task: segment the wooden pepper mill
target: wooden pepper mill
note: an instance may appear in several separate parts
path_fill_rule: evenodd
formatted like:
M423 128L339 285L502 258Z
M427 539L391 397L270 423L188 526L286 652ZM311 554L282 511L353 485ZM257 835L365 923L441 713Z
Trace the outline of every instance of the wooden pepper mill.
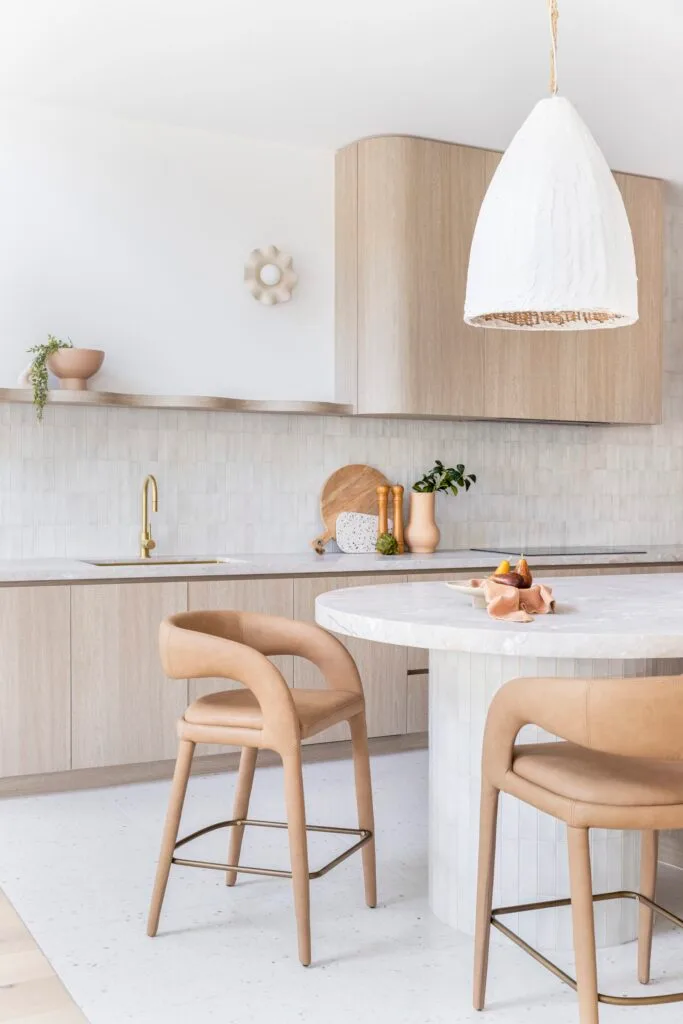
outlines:
M404 489L402 485L393 485L391 489L393 497L393 531L398 547L398 554L404 554L405 548L403 526L403 501Z
M383 534L388 532L388 503L389 485L380 485L377 487L378 509L378 537Z

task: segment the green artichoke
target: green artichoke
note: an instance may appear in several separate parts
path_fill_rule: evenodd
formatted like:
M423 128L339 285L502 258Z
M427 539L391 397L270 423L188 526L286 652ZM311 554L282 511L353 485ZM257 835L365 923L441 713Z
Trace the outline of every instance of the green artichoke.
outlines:
M393 534L387 532L379 535L376 544L376 551L383 555L396 555L398 552L398 543Z

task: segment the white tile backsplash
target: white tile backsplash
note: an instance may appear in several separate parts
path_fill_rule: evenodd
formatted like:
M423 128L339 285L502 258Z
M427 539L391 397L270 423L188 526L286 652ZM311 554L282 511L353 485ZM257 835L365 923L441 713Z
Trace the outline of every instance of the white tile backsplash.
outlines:
M469 495L439 499L438 514L444 548L514 543L523 546L559 543L672 545L683 541L683 207L671 202L667 209L664 357L664 423L650 428L485 422L422 421L239 413L48 407L42 424L37 423L31 406L0 405L0 558L135 554L140 523L140 486L145 475L153 471L159 480L160 506L152 524L160 553L289 552L304 550L319 530L318 497L324 479L340 465L367 461L407 487L439 457L450 464L461 460L479 479Z

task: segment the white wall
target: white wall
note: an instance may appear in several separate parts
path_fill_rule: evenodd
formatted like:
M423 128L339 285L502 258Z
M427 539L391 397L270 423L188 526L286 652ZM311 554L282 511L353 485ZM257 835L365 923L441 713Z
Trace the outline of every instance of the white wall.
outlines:
M0 384L12 387L28 359L24 351L50 333L71 338L76 346L105 348L107 354L97 388L150 393L223 395L269 399L333 399L333 154L329 151L299 148L152 124L30 106L11 106L0 111ZM274 308L261 307L243 284L243 264L251 249L270 243L293 254L300 282L291 302Z

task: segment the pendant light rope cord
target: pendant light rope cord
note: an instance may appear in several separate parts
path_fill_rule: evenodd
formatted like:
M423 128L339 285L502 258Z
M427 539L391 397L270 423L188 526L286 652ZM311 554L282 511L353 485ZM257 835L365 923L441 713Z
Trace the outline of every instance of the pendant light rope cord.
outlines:
M551 58L550 81L550 91L553 96L557 95L558 90L557 73L557 39L559 12L557 0L548 0L550 21L551 41Z

